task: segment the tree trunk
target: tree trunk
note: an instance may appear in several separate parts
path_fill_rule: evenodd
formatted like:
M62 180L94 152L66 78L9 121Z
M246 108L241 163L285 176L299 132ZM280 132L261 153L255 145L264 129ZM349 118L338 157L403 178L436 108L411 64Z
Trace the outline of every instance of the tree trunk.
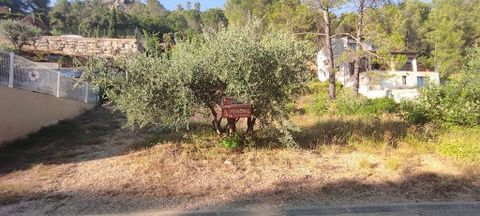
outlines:
M209 110L210 109L212 116L213 120L212 121L212 125L216 133L220 135L224 132L221 126L221 122L222 118L221 117L219 118L217 113L213 105L208 105Z
M246 133L249 134L253 133L255 122L256 124L256 118L254 117L249 117L251 118L247 118L247 128Z
M362 48L362 44L357 44L356 48L354 49L358 52L355 52L354 63L354 70L353 79L354 77L353 84L353 90L355 94L358 94L359 90L360 77L360 73L361 57L359 56L360 52L359 52ZM357 43L362 42L363 37L364 19L365 0L359 0L359 6L357 27L356 38Z
M227 135L229 136L233 136L235 134L236 130L236 126L237 120L234 118L227 118Z
M325 50L327 58L327 62L326 69L329 74L329 96L331 100L335 99L336 95L336 87L335 83L336 81L334 67L334 59L332 47L331 34L331 21L329 15L329 11L328 9L324 9L323 11L322 9L323 15L324 24L325 42Z

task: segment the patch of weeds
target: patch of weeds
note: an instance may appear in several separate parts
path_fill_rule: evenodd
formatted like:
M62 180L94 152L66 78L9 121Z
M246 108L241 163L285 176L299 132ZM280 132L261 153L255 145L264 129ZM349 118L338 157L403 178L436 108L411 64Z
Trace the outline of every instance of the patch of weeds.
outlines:
M385 166L387 169L396 171L400 169L402 167L402 163L399 158L390 158L385 162Z
M480 127L466 128L468 127L452 127L443 135L439 139L438 145L436 145L436 149L440 154L456 159L463 160L467 161L480 162Z
M238 147L240 144L240 139L238 135L236 133L234 136L226 137L223 139L222 143L225 148L233 149Z

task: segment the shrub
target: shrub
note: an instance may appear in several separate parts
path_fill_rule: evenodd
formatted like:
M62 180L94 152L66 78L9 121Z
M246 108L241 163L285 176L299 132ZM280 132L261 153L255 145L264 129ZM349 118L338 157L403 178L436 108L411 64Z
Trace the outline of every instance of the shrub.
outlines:
M0 22L0 32L2 36L3 36L13 44L16 49L20 49L29 41L40 35L41 31L40 29L30 24L21 21L15 20L4 20Z
M393 99L385 98L369 99L365 97L359 95L355 95L349 90L341 93L338 98L336 102L336 110L338 114L343 115L349 115L372 116L376 116L385 113L393 113L397 111L397 104Z
M314 96L313 101L309 105L307 108L309 113L311 113L314 115L318 115L327 113L329 110L330 104L329 100L328 95L324 94L318 94Z
M240 143L240 139L238 135L235 134L234 136L225 137L222 142L222 143L225 148L229 148L231 149L236 148L238 147Z
M389 98L374 98L376 99L372 99L371 98L369 107L370 113L376 114L389 113L394 113L398 112L399 108L399 106L393 99Z
M307 93L308 93L312 95L311 99L307 101L306 110L307 112L312 114L315 115L319 115L324 114L329 112L331 105L331 101L329 100L329 96L328 92L329 84L328 82L324 82L312 81L307 84L308 89ZM342 85L338 83L337 84L336 88L337 92L337 96L342 90Z
M369 99L360 95L356 95L349 89L343 89L339 83L337 87L337 99L331 102L328 98L328 82L319 83L321 82L312 82L308 84L309 89L309 93L313 94L313 98L309 102L307 106L307 112L317 115L328 113L329 111L334 112L340 115L349 115L372 116L376 116L385 113L393 113L398 112L398 104L393 99L385 98ZM332 103L335 109L331 111Z

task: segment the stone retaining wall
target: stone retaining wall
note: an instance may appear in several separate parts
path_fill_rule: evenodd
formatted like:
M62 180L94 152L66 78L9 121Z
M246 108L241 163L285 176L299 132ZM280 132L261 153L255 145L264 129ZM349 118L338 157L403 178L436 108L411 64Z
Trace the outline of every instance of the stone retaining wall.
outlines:
M104 38L91 38L73 37L51 36L42 36L22 47L22 51L38 52L74 56L101 56L112 57L126 54L126 55L138 52L142 49L140 43L135 39L126 39Z

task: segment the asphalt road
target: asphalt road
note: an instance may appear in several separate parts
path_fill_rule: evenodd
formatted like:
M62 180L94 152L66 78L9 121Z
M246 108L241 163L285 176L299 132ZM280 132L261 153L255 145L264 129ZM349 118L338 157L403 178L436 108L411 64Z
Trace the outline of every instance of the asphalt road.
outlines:
M386 216L457 216L480 216L480 202L445 202L443 203L411 203L389 204L361 205L326 207L285 208L262 208L240 209L207 210L205 211L189 211L167 212L149 212L126 214L124 215L163 215L172 216L176 215L187 216L218 216L216 215L229 216L258 215L266 216L271 215L306 216L311 215L320 215L361 216L375 216L379 215Z

